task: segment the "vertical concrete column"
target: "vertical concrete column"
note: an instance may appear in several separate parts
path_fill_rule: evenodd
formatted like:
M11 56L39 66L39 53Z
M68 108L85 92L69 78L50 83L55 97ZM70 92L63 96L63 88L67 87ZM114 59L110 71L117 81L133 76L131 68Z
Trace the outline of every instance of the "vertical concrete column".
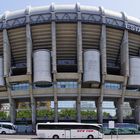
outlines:
M56 25L55 21L52 21L51 26L52 40L52 71L55 75L57 71L56 59L57 61L56 54ZM54 14L54 13L53 12L53 14Z
M100 90L101 88L100 93L100 102L102 105L103 99L104 89L105 81L105 77L107 73L107 68L106 53L106 26L104 25L103 24L101 30L100 45L101 59L101 76L102 74L101 81L101 85ZM103 18L104 20L104 15Z
M129 50L128 46L129 48L128 39L128 31L126 30L125 29L124 33L121 45L121 56L120 54L121 58L121 74L125 76L129 76Z
M35 99L33 95L33 89L31 81L29 83L29 92L31 105L31 109L32 121L32 129L35 130L36 126L36 103Z
M102 17L102 24L103 22L101 29L100 43L100 47L101 59L101 73L102 75L106 75L107 73L107 64L106 49L106 27L105 22L106 24L106 19L103 7L100 7L100 9Z
M128 30L124 30L124 32L121 44L120 51L121 55L120 53L121 61L121 74L125 76L129 76L129 47L128 34ZM129 23L128 22L126 14L122 12L122 14L125 24Z
M16 109L15 100L11 98L10 99L9 101L10 105L10 115L11 123L15 123L16 121Z
M7 76L6 78L6 82L7 88L8 96L10 107L10 121L13 123L15 123L16 119L16 109L15 100L12 98L11 93L11 87Z
M27 7L25 11L26 17L26 58L27 70L27 74L31 75L32 73L32 48L33 50L32 43L31 29L30 24L30 7Z
M101 32L100 45L101 60L101 69L102 75L108 74L107 73L107 63L106 59L107 61L106 56L106 26L104 25L102 25Z
M134 109L135 115L135 122L138 124L140 124L140 100L137 100L135 103L135 111Z
M78 68L78 72L81 73L83 72L83 64L82 49L82 27L81 16L80 5L77 3L76 5L78 18L77 27L77 56Z
M78 89L77 94L78 92L76 105L77 113L77 122L81 122L81 82L78 82Z
M79 77L78 79L78 83L77 98L77 122L81 122L81 86L82 80L81 82L83 70L83 64L82 49L82 28L81 15L80 4L78 3L76 4L77 14L78 19L77 26L77 63L78 63L77 65Z
M121 101L121 105L123 104L125 96L126 88L129 75L129 48L128 35L128 31L126 30L124 30L124 33L120 49L120 54L121 52L120 56L121 62L121 75L125 76L124 77L124 80L122 84L122 92ZM128 20L127 22L127 17L125 13L122 12L122 14L125 24L127 24ZM120 118L120 121L122 121L124 120Z
M7 29L4 29L3 32L3 49L4 63L4 77L5 77L9 76L11 67L11 52L10 45L8 37Z
M129 75L129 50L128 46L129 48L128 43L128 31L125 30L124 33L123 40L121 46L121 73L124 77L124 80L122 84L122 94L121 99L122 101L121 102L123 103L125 96L126 88Z
M101 57L100 55L101 63L101 77L100 96L96 102L97 112L97 118L99 123L103 123L103 109L102 105L103 103L104 87L105 81L105 77L107 73L107 66L106 51L106 28L105 21L106 23L105 16L105 15L103 7L99 7L100 9L100 10L102 17L102 23L103 23L101 28L100 43L100 49Z
M32 7L27 7L25 11L26 17L26 54L27 70L27 74L29 74L30 75L29 80L29 92L31 105L32 121L32 127L33 131L35 131L36 123L36 103L35 99L33 95L32 79L32 38L31 34L30 19L30 8Z
M29 12L29 8L26 16L26 54L27 68L27 74L32 74L32 41L31 30L30 23Z
M58 122L58 104L57 93L56 89L57 91L57 83L55 81L53 84L54 91L53 89L54 95L54 121L57 122Z
M125 29L124 34L121 46L121 73L124 77L124 81L122 85L122 102L123 102L125 97L126 87L129 75L129 50L128 46L129 48L128 41L128 31L126 30Z
M78 98L76 104L77 116L77 122L81 122L81 104Z
M36 113L37 115L36 110L36 101L34 97L32 95L31 98L31 104L32 118L32 127L33 131L35 131L36 125L36 115L37 117Z
M116 111L117 119L119 123L123 123L123 110L124 106L121 98L118 98L120 99L116 99L118 100L114 102L115 107L117 108Z
M102 102L100 98L100 97L96 100L95 104L96 102L97 113L97 117L98 123L103 123L103 113Z
M4 64L4 75L6 82L7 89L9 102L10 106L10 119L12 123L15 123L16 119L16 110L14 98L13 100L11 94L11 89L10 84L8 78L9 75L10 77L11 62L11 53L10 44L8 36L8 33L6 27L6 22L7 16L9 12L6 12L3 18L3 27L4 25L3 34L3 48Z
M30 9L29 6L26 10L26 15L27 13L26 18L26 55L27 69L27 73L30 77L29 78L29 85L30 83L29 90L31 104L32 120L32 126L33 130L35 130L36 122L36 102L34 97L33 94L32 79L31 81L32 77L32 41L31 32L31 28L29 22L30 24L30 20L29 13Z
M6 22L7 16L9 12L6 12L3 17L3 27L4 25L3 29L4 27L3 32L3 50L4 64L4 77L10 76L9 75L11 67L11 52L10 45L9 41L8 34L6 27Z
M53 86L54 100L54 114L55 112L54 121L57 122L58 122L58 106L57 91L57 85L56 78L57 70L57 66L56 59L57 61L56 54L56 26L55 17L55 13L54 4L52 4L51 7L52 20L51 25L51 29L52 37L51 35L52 41L52 66L53 80Z

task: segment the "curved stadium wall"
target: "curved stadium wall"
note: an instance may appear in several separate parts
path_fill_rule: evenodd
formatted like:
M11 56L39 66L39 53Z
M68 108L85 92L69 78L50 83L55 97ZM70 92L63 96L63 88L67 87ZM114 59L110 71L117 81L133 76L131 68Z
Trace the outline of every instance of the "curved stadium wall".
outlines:
M97 116L94 118L90 117L90 121L106 122L109 118L104 118L103 113L103 101L113 101L116 109L116 114L115 118L112 118L118 122L131 122L140 123L139 111L140 105L140 93L139 89L140 83L140 38L140 20L129 16L122 12L121 13L104 9L103 7L83 6L78 4L74 5L52 5L51 6L37 7L27 7L27 9L10 12L6 12L0 16L0 98L1 102L10 104L11 121L15 123L18 119L16 117L17 109L16 102L29 102L30 104L31 116L32 124L35 124L37 120L37 101L49 100L54 101L54 116L50 118L53 121L59 121L59 114L58 101L74 100L76 103L76 117L71 121L83 121L81 113L81 107L80 103L83 101L95 101ZM133 110L133 117L124 118L123 114L125 110L124 102L128 102ZM73 86L66 88L68 82L74 82ZM26 87L28 89L19 88L19 85ZM68 121L66 117L63 121Z

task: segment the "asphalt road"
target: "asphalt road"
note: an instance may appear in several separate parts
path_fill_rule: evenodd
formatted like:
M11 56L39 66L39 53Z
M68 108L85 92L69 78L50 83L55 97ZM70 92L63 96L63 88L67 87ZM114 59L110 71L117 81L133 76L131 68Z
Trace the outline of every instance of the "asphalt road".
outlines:
M39 140L36 135L0 135L0 140ZM135 140L140 140L140 135L119 135L118 137L115 135L112 136L112 139L111 138L111 136L109 135L105 135L103 140ZM76 139L71 139L74 140ZM83 140L85 139L80 139ZM77 138L76 140L78 140Z

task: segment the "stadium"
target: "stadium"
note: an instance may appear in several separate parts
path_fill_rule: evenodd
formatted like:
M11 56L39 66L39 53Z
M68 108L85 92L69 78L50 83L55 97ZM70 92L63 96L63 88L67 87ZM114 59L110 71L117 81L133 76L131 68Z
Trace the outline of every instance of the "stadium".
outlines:
M140 124L140 34L140 19L129 16L122 12L117 12L105 9L101 7L86 6L78 4L72 5L54 5L39 7L28 7L25 9L11 12L7 11L2 15L0 17L0 107L0 121L10 121L14 123L23 122L28 122L34 126L37 122L54 121L97 122L101 123L113 120L120 123L124 122L128 122Z

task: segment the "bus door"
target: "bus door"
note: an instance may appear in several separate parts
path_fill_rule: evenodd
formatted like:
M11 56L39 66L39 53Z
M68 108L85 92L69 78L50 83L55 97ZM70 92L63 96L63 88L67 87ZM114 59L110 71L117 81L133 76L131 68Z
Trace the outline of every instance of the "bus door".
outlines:
M71 130L65 130L65 138L71 138Z

